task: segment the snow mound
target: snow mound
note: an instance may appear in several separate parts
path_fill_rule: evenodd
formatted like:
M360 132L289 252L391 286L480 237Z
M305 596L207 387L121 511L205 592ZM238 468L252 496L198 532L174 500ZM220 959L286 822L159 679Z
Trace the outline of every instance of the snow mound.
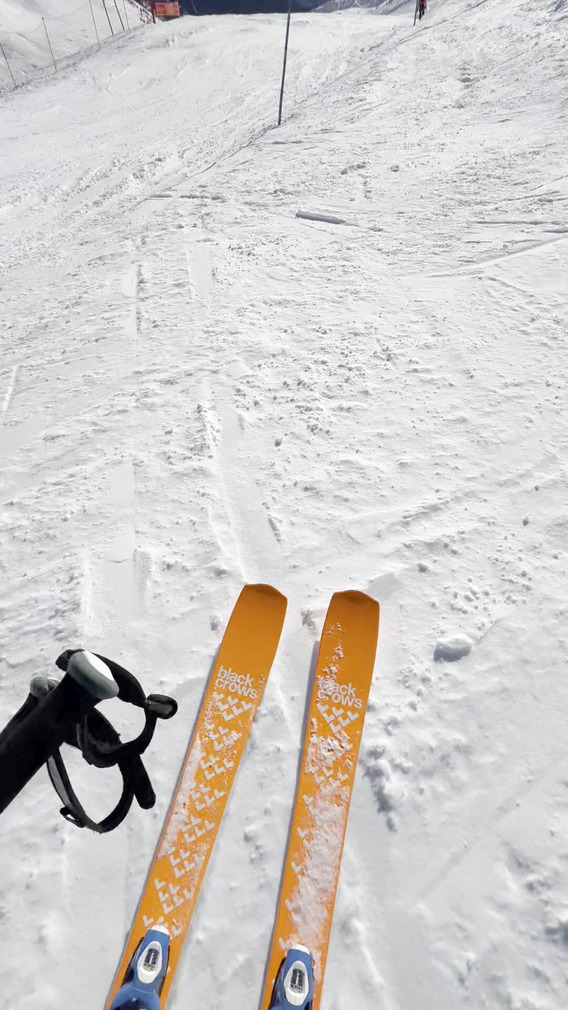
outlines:
M434 660L437 662L455 662L467 656L471 651L473 642L465 635L448 636L439 640L434 650Z

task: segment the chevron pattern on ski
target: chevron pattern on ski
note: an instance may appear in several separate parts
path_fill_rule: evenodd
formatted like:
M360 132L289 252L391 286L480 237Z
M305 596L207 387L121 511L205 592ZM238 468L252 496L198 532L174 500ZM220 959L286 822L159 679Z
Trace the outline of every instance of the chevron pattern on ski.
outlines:
M314 996L312 1010L317 1010L320 1001L345 834L368 696L372 679L378 634L379 603L361 592L349 591L333 595L325 620L311 691L301 765L291 823L280 894L260 1010L269 1010L274 984L280 965L288 950L300 944L308 948L314 959Z
M243 588L227 626L205 693L190 743L126 945L105 1008L109 1008L122 983L129 962L146 930L155 925L166 926L170 937L169 963L160 998L161 1009L165 1006L208 862L251 727L260 702L280 637L286 608L286 598L270 586L250 585Z

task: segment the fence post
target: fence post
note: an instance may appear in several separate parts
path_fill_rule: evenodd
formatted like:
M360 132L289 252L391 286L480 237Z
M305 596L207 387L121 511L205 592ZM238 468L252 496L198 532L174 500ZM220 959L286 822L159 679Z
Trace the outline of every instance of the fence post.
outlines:
M0 49L5 60L12 80L15 88L17 85L14 76L9 63L7 56L1 43L0 44Z
M95 30L96 37L99 49L101 48L99 35L94 14L94 12L92 4L92 0L89 0L89 3L93 20L93 22Z
M121 17L117 3L117 0L114 0L114 2L118 17L121 24L121 27L123 32L125 31L124 24Z
M107 18L109 25L110 30L112 35L114 36L114 32L110 18L105 2L105 0L102 0L102 2Z
M57 67L56 63L51 44L47 30L47 26L46 23L45 18L42 17L42 19L49 47L53 62L55 70L57 71Z
M279 103L278 126L281 126L284 93L287 57L291 18L292 4L292 0L288 0L288 5L286 31L282 74Z

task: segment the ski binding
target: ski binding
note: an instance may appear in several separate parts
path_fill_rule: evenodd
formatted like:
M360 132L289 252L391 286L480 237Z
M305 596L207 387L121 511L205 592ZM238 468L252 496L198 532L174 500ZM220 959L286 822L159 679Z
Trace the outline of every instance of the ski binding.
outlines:
M148 930L136 950L127 969L122 985L111 1004L110 1010L160 1010L160 994L167 970L169 949L169 933L164 926L156 925Z
M298 943L295 947L289 948L276 977L269 1010L311 1010L314 993L313 976L313 959L308 949Z

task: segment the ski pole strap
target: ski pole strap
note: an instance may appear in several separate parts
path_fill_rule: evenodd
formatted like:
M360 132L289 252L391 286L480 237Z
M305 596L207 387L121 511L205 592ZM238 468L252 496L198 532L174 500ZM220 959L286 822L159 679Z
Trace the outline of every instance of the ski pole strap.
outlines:
M48 771L53 784L64 805L61 812L64 817L80 827L87 827L98 833L105 833L117 827L126 816L135 797L141 808L148 809L154 805L156 797L148 775L140 757L150 743L158 719L169 719L177 712L177 703L167 696L155 694L146 696L138 680L127 670L106 657L98 656L108 667L118 686L118 698L143 710L145 714L144 730L133 740L123 744L118 733L106 717L92 706L84 710L80 721L73 725L64 742L79 749L87 762L95 767L106 768L118 765L123 781L122 795L112 812L100 822L94 821L85 811L72 786L59 749L53 752L47 762ZM66 672L70 657L79 650L68 650L57 659L56 665Z

